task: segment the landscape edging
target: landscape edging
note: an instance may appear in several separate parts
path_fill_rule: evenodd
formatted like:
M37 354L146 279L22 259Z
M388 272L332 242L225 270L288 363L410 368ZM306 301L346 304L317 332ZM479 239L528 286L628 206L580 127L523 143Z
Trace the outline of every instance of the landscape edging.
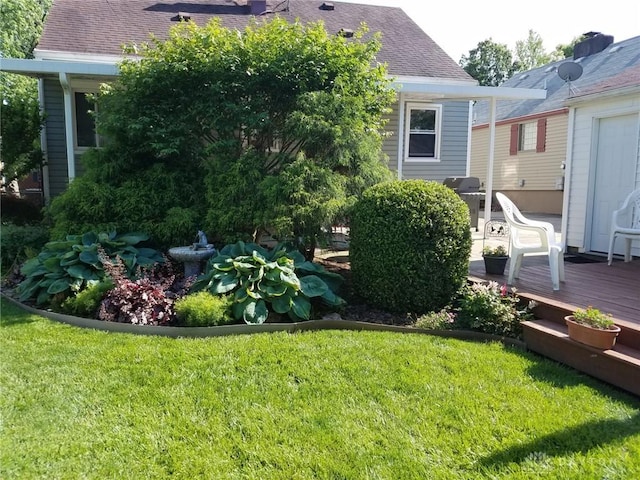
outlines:
M465 330L434 330L411 327L339 319L324 319L290 323L266 323L255 325L248 324L226 325L206 327L156 326L144 325L139 325L90 319L46 310L41 310L22 303L0 291L1 296L17 306L30 313L44 317L50 320L79 327L111 332L161 336L176 338L196 338L258 333L285 332L292 333L319 330L385 331L389 332L427 334L443 337L486 342L499 341L507 345L525 349L525 343L516 339Z

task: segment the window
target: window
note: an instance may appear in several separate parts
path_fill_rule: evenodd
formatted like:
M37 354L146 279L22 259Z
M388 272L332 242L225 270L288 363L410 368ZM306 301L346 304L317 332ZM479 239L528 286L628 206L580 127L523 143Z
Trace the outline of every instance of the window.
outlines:
M100 146L100 140L95 129L95 120L93 114L96 110L96 105L88 100L85 92L75 92L74 96L75 108L76 147L80 148L84 148Z
M416 160L436 161L439 159L440 137L440 125L441 107L422 104L408 104L406 116L405 155L405 159L409 161Z
M537 122L527 122L519 125L518 151L522 151L531 150L535 150L536 146L537 134Z
M516 155L520 152L534 152L538 153L545 152L546 146L546 131L547 119L543 118L536 121L517 124L517 123L511 124L511 133L509 151L510 155Z

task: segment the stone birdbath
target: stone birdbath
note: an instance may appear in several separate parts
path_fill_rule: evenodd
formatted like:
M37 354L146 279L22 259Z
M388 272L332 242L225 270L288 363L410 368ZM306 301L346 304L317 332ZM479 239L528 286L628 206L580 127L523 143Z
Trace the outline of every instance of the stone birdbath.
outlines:
M213 245L208 243L206 236L202 231L198 231L197 237L197 241L190 245L170 248L168 252L173 259L184 264L184 273L185 277L198 276L201 272L201 263L216 254L217 252Z

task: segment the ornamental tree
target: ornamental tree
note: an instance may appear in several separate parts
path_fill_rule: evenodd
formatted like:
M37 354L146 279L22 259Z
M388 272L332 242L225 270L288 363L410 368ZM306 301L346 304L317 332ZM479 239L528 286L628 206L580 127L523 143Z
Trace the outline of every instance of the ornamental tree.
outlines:
M175 235L175 225L205 228L210 238L226 242L249 238L265 227L281 238L295 238L311 244L322 229L344 214L363 189L390 176L381 148L383 116L394 97L384 66L374 62L381 43L378 35L369 35L364 24L352 39L328 34L322 23L290 23L278 17L263 21L255 21L242 31L224 28L218 19L202 27L191 22L175 25L166 40L152 39L148 44L131 47L142 59L123 61L118 81L104 87L97 98L99 113L97 122L100 133L109 139L106 147L86 158L86 174L80 188L88 192L93 184L110 184L116 189L125 184L136 190L136 183L149 178L141 173L160 165L162 171L174 176L173 210L179 209L168 230ZM54 204L53 215L69 224L71 218L68 192ZM128 221L116 195L110 195L109 218L117 223ZM162 217L168 210L161 197L155 209L155 234L162 237ZM140 199L148 210L150 199Z
M2 141L0 150L1 170L7 182L23 177L32 169L41 166L43 160L39 137L41 125L43 121L38 102L37 81L32 78L0 71L0 137ZM40 36L46 15L51 5L51 0L3 0L0 10L0 57L11 58L32 58L34 49Z

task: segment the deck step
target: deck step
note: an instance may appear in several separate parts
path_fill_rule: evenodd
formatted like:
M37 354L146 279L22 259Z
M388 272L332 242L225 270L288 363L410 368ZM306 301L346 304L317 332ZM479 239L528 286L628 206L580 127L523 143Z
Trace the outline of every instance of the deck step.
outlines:
M569 338L566 325L555 321L539 319L522 322L524 340L528 349L578 370L636 395L640 396L640 350L623 343L617 343L612 350L600 350L574 341Z
M564 326L565 322L564 317L573 313L577 308L554 300L530 294L522 293L517 294L526 301L534 300L538 304L533 311L536 318L543 319ZM614 323L622 329L617 339L617 344L627 346L634 350L640 350L640 324L620 319L614 318Z

